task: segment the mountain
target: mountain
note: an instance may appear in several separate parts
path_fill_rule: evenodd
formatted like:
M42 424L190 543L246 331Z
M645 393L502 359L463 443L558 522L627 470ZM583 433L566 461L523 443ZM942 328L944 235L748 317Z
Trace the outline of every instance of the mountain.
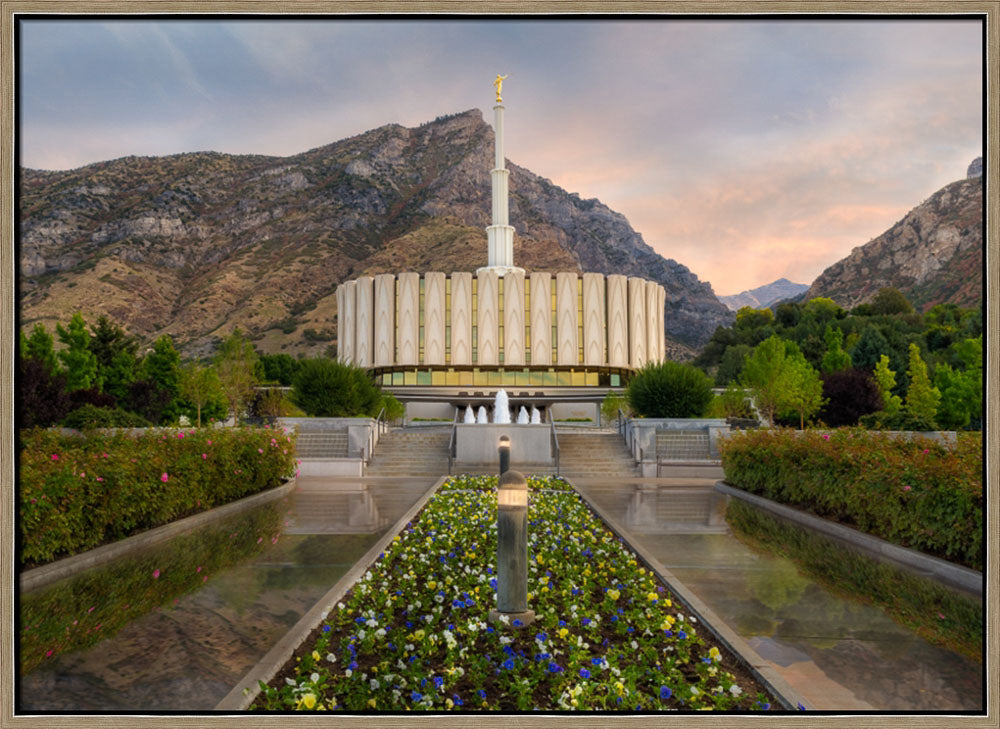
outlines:
M781 278L769 284L728 296L718 296L719 300L731 310L735 311L746 306L756 309L764 309L779 301L795 297L809 289L809 285L794 283L784 278Z
M203 152L161 157L128 157L61 172L20 169L20 310L22 327L41 321L50 329L79 309L89 322L104 312L147 341L167 332L187 355L204 355L236 325L249 332L262 352L319 353L336 337L336 284L364 274L408 271L472 271L486 263L486 227L490 222L490 170L493 164L493 131L476 109L410 128L392 124L288 158ZM510 164L510 222L516 228L514 262L529 271L573 270L638 275L666 286L668 352L685 358L733 318L706 284L681 264L655 254L623 216L595 199L583 199L518 165Z
M803 299L821 296L829 297L845 308L867 302L883 287L891 286L900 289L918 310L925 311L938 303L951 303L965 307L975 307L981 302L983 283L983 178L976 176L950 183L909 212L886 232L864 245L853 249L850 255L827 268L812 284Z

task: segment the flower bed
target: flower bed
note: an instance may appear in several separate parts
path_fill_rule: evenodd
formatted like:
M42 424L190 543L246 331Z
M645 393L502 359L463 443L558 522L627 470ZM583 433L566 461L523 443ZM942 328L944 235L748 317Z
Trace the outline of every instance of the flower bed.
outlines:
M33 566L71 555L278 485L283 477L290 476L295 470L295 437L280 430L251 428L151 430L138 433L93 431L80 435L40 429L20 431L19 514L21 566Z
M498 628L488 622L488 611L495 606L496 478L467 476L450 479L387 548L272 681L265 685L253 708L260 710L430 711L597 710L657 711L710 709L747 711L770 708L771 701L738 662L701 636L697 620L672 602L670 593L603 524L561 478L529 479L529 605L536 613L535 623L523 628Z
M982 442L980 434L960 433L956 445L948 446L919 436L911 440L891 438L880 433L854 429L840 429L830 432L748 431L719 442L719 448L727 482L744 490L840 522L899 545L916 549L981 570L983 561L983 535Z

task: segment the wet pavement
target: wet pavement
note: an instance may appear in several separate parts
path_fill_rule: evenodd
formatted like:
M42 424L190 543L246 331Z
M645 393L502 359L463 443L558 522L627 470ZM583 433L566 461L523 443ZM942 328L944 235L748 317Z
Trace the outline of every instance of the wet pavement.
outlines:
M302 478L288 503L281 534L250 559L212 576L202 587L130 623L116 634L89 648L54 656L18 681L20 711L210 711L324 593L337 582L437 479L334 479Z
M927 712L981 710L984 702L982 665L927 642L892 621L881 610L835 596L801 574L792 562L782 557L755 553L732 536L724 522L726 497L713 490L714 481L663 479L660 486L620 481L613 486L597 481L578 481L576 485L629 531L636 544L645 548L743 638L810 702L812 710L851 711L894 710Z

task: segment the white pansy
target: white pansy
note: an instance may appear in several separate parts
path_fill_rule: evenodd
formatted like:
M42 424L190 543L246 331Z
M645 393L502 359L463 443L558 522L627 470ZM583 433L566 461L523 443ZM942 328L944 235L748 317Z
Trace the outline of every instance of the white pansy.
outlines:
M728 691L735 697L740 695L743 693L741 688L737 684L733 684Z
M296 681L290 678L285 677L285 680L286 684L290 686L296 686Z
M314 683L318 682L320 677L317 671L310 674L310 680L313 684Z
M337 660L336 656L332 653L328 653L326 656L326 660L329 662L333 663Z

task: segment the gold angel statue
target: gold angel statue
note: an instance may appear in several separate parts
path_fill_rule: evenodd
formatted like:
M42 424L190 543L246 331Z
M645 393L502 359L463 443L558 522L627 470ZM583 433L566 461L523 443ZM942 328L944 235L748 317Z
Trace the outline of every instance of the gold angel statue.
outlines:
M493 84L496 88L497 94L496 99L497 103L502 103L501 93L502 81L509 77L506 75L500 75L498 74Z

